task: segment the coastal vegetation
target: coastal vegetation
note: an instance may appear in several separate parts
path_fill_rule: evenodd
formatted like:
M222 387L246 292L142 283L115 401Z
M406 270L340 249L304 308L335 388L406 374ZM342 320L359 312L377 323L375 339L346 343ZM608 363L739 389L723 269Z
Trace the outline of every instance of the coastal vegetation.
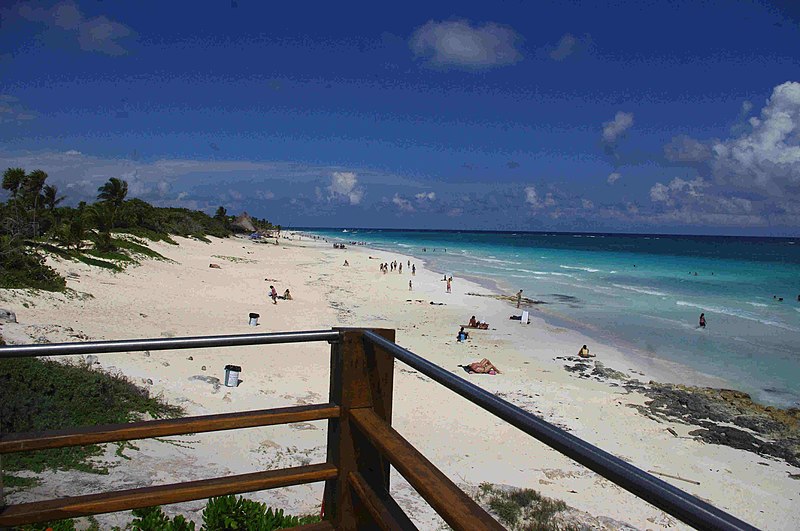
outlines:
M296 516L285 514L282 509L273 509L265 504L232 495L209 498L202 515L202 525L199 531L225 531L229 530L250 531L270 531L289 528L319 522L320 518L314 515ZM135 509L131 513L134 518L124 529L136 531L192 531L196 529L194 522L188 520L180 514L170 519L159 506ZM78 529L76 521L71 518L57 521L22 527L20 531L43 531L49 529L53 531L74 531ZM96 519L90 517L88 531L99 530Z
M64 291L67 282L45 261L48 254L66 260L77 261L118 271L142 258L164 259L161 255L149 248L146 241L160 241L176 245L172 236L190 237L208 242L208 236L223 238L238 232L272 232L281 228L264 219L229 216L225 208L220 206L213 217L201 211L172 207L157 207L137 198L128 199L128 182L113 176L98 189L97 201L90 205L82 201L74 207L62 205L66 199L55 186L47 184L48 174L41 170L27 172L22 168L8 168L3 174L2 187L8 194L8 200L0 205L0 288L32 288L53 291Z
M91 368L88 363L68 364L35 358L6 359L0 365L0 384L4 398L0 403L0 433L37 432L95 425L132 422L144 418L171 418L183 415L182 408L167 404L124 376L105 373ZM46 470L77 470L91 473L108 474L107 468L95 460L103 454L103 447L96 445L27 452L13 453L3 457L4 483L9 488L30 486L36 482L29 472L40 473ZM125 448L120 446L118 454Z

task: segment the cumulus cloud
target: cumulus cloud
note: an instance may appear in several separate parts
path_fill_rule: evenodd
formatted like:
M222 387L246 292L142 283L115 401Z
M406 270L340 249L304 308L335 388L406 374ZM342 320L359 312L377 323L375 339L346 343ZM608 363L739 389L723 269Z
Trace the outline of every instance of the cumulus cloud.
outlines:
M591 200L583 198L582 200L581 198L581 202L583 209L587 210L592 209L594 208L594 204Z
M607 183L612 186L615 182L621 178L621 174L617 172L612 172L607 178Z
M586 34L582 37L577 37L570 33L566 33L561 37L556 45L549 48L548 54L550 58L556 61L562 61L570 56L576 55L590 48L591 46L591 39L590 35Z
M129 28L102 15L87 19L81 12L75 3L68 1L55 4L49 8L28 4L21 4L16 12L24 19L43 24L50 31L59 32L77 39L78 44L82 50L101 53L114 56L126 54L127 50L117 41L133 34Z
M401 211L412 212L414 211L414 207L411 204L409 200L403 198L396 193L392 199L392 203L399 207Z
M329 193L328 198L329 200L345 198L352 205L356 205L360 203L364 196L363 188L357 186L358 182L357 175L353 172L333 172L331 178L331 183L328 189Z
M664 153L666 158L671 161L680 162L704 162L710 159L711 155L711 150L709 146L697 140L685 135L681 135L672 138L670 142L664 146Z
M604 142L611 144L615 143L621 135L622 135L634 124L634 117L633 113L618 111L613 120L604 123L602 137Z
M683 197L698 198L703 195L703 189L709 186L700 176L696 179L689 181L679 178L674 178L667 186L661 183L657 183L650 189L650 199L654 202L660 202L669 205L674 205L676 201Z
M531 205L534 209L543 207L543 205L539 198L538 194L534 186L529 186L524 189L526 195L525 202Z
M423 201L425 200L432 201L436 199L436 195L435 192L429 192L427 193L423 192L415 195L416 199Z
M518 47L521 37L511 28L490 22L483 25L473 25L466 20L436 22L431 20L416 30L409 41L411 49L417 57L424 58L431 66L470 69L483 69L516 63L523 58Z
M759 116L750 118L751 131L736 138L714 141L711 146L712 158L710 163L713 174L718 183L741 189L753 190L774 197L780 197L787 193L800 194L800 82L787 82L775 87Z

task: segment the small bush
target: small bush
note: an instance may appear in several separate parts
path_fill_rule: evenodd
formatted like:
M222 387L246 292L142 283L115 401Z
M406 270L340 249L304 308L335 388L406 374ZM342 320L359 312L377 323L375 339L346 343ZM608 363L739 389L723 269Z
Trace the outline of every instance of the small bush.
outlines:
M511 529L553 531L564 531L574 529L571 525L560 522L555 518L557 514L568 509L567 504L563 501L550 499L531 489L500 489L489 483L484 483L479 486L476 500L486 502L491 511L495 513L499 519Z
M182 414L182 408L169 405L150 397L147 390L138 387L126 378L97 371L85 366L71 365L33 358L4 359L0 366L0 385L4 398L0 402L0 433L38 432L48 430L73 428L79 426L130 422L137 420L145 413L153 417L175 417ZM106 469L92 465L88 460L103 453L99 445L87 446L8 454L3 460L5 471L26 470L41 472L47 469L72 469L105 474Z
M47 265L44 257L6 236L2 236L0 240L0 288L32 288L50 291L64 291L67 282L53 269Z
M268 531L288 528L320 521L319 517L313 516L300 517L287 515L280 509L274 511L265 504L230 495L210 499L203 513L203 529L223 531L234 530L259 531Z
M181 515L177 515L171 521L163 512L159 506L145 508L135 509L131 512L135 518L131 523L131 529L138 531L195 531L195 526L194 522L188 521Z

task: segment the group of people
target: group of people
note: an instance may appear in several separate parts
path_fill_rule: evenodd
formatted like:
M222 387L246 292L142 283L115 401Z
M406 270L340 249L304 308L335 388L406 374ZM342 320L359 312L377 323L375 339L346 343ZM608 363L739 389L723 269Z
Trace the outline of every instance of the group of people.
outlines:
M277 291L273 285L270 285L270 289L269 296L273 303L273 304L277 304L277 299L288 300L294 300L288 288L285 290L283 296L278 295Z
M403 271L403 266L402 262L394 261L390 263L380 263L380 271L385 274L389 272L397 271L401 275ZM411 264L410 260L407 261L407 266L411 268L412 275L415 275L416 271L416 267L415 264Z

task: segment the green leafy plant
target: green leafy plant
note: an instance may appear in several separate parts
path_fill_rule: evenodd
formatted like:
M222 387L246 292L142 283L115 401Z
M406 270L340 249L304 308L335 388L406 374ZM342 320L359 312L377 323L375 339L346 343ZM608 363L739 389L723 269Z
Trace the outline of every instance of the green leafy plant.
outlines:
M131 512L135 518L131 523L131 529L138 531L195 531L195 526L194 522L188 521L181 515L177 515L171 521L159 506L135 509Z
M214 530L224 531L233 530L256 531L268 531L293 527L319 521L319 517L311 516L299 517L284 514L283 510L268 508L266 504L231 495L210 499L202 515L204 528L209 531Z

